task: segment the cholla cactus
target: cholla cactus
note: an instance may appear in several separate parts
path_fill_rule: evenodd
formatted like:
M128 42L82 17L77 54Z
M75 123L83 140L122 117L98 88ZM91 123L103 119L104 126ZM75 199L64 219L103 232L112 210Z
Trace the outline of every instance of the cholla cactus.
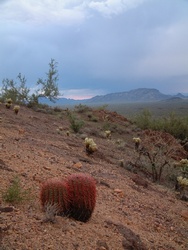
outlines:
M188 178L188 159L181 159L177 165L178 166L181 168L181 172L183 176L184 177Z
M9 98L7 100L6 98L6 103L11 104L12 104L12 100L13 99Z
M105 131L106 138L109 138L110 140L111 136L111 132L112 131L109 130Z
M184 186L182 187L188 186L188 179L186 178L181 177L183 176L179 176L178 178L177 176L177 180L179 184L179 185Z
M5 105L7 109L10 109L12 105L12 100L13 99L9 98L7 100L6 98L6 102Z
M188 166L188 159L181 159L180 162L180 164L184 166Z
M90 153L90 154L96 151L97 150L97 146L95 142L94 142L92 138L85 138L86 152Z
M141 140L139 137L134 137L133 140L135 144L135 150L138 150Z
M8 109L10 109L12 105L11 103L5 103L5 107Z
M68 136L70 136L70 131L68 129L66 132L67 137Z
M14 109L15 114L19 114L18 113L20 109L20 106L19 105L15 105L13 111Z

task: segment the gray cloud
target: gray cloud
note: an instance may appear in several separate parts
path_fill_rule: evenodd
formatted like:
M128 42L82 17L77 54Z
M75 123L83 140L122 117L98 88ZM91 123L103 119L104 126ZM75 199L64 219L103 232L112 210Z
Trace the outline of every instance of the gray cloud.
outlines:
M162 91L168 92L188 92L187 86L188 74L188 34L187 30L188 24L188 1L170 0L163 1L145 0L131 0L81 1L72 0L62 1L30 1L22 0L18 1L10 0L1 2L0 7L0 33L1 37L0 44L1 48L0 55L0 78L15 78L21 71L26 77L29 84L32 88L39 77L45 77L45 73L48 69L48 63L52 57L59 63L60 88L65 90L74 89L84 89L84 95L87 90L89 95L95 94L97 90L101 93L127 90L139 87L155 87Z

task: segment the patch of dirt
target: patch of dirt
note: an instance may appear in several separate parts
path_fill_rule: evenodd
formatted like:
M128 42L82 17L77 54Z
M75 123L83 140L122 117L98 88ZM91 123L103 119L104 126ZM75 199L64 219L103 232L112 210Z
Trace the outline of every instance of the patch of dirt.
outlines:
M17 116L12 110L6 110L2 104L0 110L1 119L0 124L0 190L5 191L10 185L13 178L17 175L21 181L21 185L24 190L31 190L27 200L17 204L6 204L0 195L0 249L31 250L35 249L40 250L54 249L58 250L103 250L108 249L112 250L135 249L168 250L188 250L188 222L187 217L188 203L177 199L175 192L161 185L152 183L150 179L146 179L143 175L139 178L139 171L136 175L119 165L121 160L128 162L134 161L134 146L132 138L139 135L131 123L125 118L115 113L95 111L94 115L100 119L97 123L85 119L85 126L80 133L67 135L67 131L70 127L69 121L66 115L66 111L58 112L54 115L41 112L37 112L22 106ZM42 182L53 177L65 177L78 172L88 173L96 179L97 185L97 200L95 209L90 220L85 223L64 217L56 216L54 223L44 223L44 215L39 198L40 187ZM83 134L94 139L98 147L98 151L91 155L86 154ZM111 140L101 136L107 119L114 128ZM96 131L91 137L90 131Z

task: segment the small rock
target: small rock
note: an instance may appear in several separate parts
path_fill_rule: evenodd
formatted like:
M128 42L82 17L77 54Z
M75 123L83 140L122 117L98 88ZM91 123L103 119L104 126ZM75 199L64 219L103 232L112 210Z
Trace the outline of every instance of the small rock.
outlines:
M120 189L114 189L114 192L117 193L121 193L124 192Z
M139 186L141 186L145 188L147 188L149 184L148 182L139 176L139 175L136 174L132 177L131 178L135 183L136 184Z
M186 220L188 220L188 210L183 210L181 213L181 217L182 217Z
M81 168L82 167L82 163L80 162L78 162L74 164L73 167L77 168Z
M14 209L14 207L0 207L0 212L12 212Z
M117 197L123 198L124 194L122 190L120 189L114 189L114 192L119 196Z
M98 241L97 242L97 246L96 250L109 250L109 248L106 242L100 240Z

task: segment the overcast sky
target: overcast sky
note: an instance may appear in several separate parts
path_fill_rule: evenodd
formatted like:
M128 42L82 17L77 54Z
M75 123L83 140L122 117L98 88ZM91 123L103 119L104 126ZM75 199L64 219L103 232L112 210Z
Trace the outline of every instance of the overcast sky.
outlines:
M51 58L58 62L59 82L59 87L64 97L81 99L103 94L125 91L143 87L150 88L156 88L163 93L188 93L188 0L71 0L0 0L0 84L4 78L15 79L19 72L26 77L28 86L34 89L38 78L45 78Z

